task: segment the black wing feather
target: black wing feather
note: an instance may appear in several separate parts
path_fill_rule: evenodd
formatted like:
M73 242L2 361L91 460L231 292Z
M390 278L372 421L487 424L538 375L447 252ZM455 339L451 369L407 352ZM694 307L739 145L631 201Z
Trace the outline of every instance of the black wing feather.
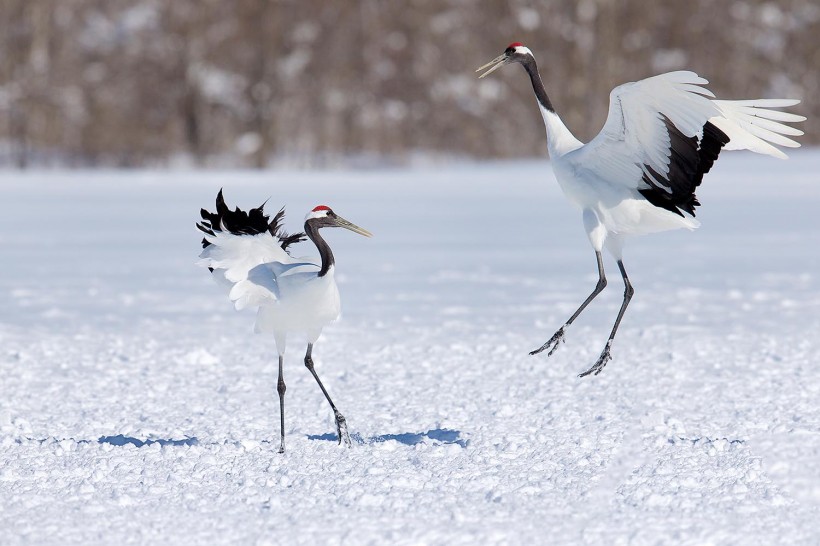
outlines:
M198 229L206 234L213 235L215 231L226 230L237 235L256 235L268 231L275 237L279 239L281 248L288 253L288 246L306 239L305 233L300 232L290 235L283 229L282 224L284 217L284 207L276 214L272 220L264 212L265 203L246 212L237 207L231 211L225 202L221 188L216 198L216 212L212 213L203 208L200 212L202 221L196 224ZM203 238L202 243L203 249L211 244Z
M711 169L721 150L730 140L728 136L714 125L708 122L704 126L700 140L696 137L686 137L667 117L662 115L670 140L670 159L667 174L658 173L648 165L644 165L644 174L642 180L646 187L638 190L649 202L656 206L683 216L684 211L694 216L696 207L700 205L695 194L696 188L701 184L703 175Z

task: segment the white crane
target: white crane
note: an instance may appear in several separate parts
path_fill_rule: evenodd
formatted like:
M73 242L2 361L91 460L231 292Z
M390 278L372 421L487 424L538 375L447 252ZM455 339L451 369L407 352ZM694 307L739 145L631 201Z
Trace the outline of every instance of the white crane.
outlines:
M599 278L595 288L577 310L546 343L529 354L534 355L548 349L550 356L564 340L565 331L606 285L601 251L605 247L616 260L625 284L623 301L607 342L597 361L580 376L600 373L611 358L610 347L634 291L624 267L622 249L626 237L680 228L695 229L700 223L693 217L699 204L694 192L722 150L744 149L781 158L787 156L773 145L799 147L798 143L783 135L798 136L803 132L780 122L801 122L806 117L770 109L792 106L800 102L792 99L715 100L713 94L703 86L708 81L689 71L670 72L616 87L610 94L609 114L600 133L586 145L574 137L556 113L544 88L532 51L516 41L509 45L503 54L478 69L481 79L506 64L520 63L529 75L546 128L549 155L556 178L565 195L582 210L583 223L596 256Z
M280 227L284 216L284 207L271 220L263 211L264 204L247 212L228 209L220 189L216 199L216 213L201 209L202 221L196 225L204 233L203 248L198 264L209 268L216 279L228 285L230 289L229 296L237 311L249 307L258 307L255 329L256 333L273 333L278 352L279 371L277 388L279 396L281 442L279 452L284 453L284 398L286 387L283 376L283 363L288 333L300 334L308 338L304 363L315 379L334 412L339 442L349 447L351 443L345 419L336 407L314 369L312 349L324 327L340 316L340 297L334 277L335 261L330 248L318 231L325 227L342 227L370 238L372 234L335 214L328 206L320 205L307 214L304 225L305 233L288 234ZM320 265L295 259L288 254L288 246L305 239L305 234L317 247L321 260Z

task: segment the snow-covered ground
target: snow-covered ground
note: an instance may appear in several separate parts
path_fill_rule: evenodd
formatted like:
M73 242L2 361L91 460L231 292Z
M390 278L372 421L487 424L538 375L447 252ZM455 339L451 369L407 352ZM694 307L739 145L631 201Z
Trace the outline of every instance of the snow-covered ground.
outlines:
M600 376L578 379L601 350L623 294L617 268L607 260L610 285L568 332L567 341L554 356L528 357L568 316L596 284L595 262L576 211L563 199L545 161L362 172L168 173L0 173L3 207L0 217L0 531L3 544L149 543L338 544L819 544L820 535L820 151L797 151L788 162L742 154L726 154L700 188L702 229L641 238L627 246L626 263L637 292L613 348L613 360ZM273 339L252 335L253 313L236 313L206 272L194 265L201 241L193 223L223 185L228 202L248 207L270 197L269 211L287 204L287 227L297 231L307 210L321 203L376 234L370 240L339 229L326 234L335 251L344 319L326 330L313 352L318 369L358 442L350 451L337 446L331 411L302 362L303 346L291 342L286 364L288 453L277 455L278 409ZM295 254L315 254L311 244L302 242Z

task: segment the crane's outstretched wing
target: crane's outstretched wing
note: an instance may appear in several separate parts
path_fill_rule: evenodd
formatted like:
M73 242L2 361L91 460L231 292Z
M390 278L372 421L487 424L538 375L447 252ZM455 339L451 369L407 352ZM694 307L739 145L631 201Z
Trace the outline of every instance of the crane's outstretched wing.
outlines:
M290 245L305 239L304 233L287 234L281 227L285 209L280 210L272 220L263 211L264 204L247 212L238 209L231 210L226 206L221 189L216 200L216 212L212 213L204 209L201 210L202 221L196 226L205 234L202 243L203 247L198 264L209 268L217 280L230 287L230 297L238 309L251 305L258 305L267 300L278 299L275 272L293 262L287 250Z
M704 174L708 172L722 149L745 149L782 158L787 156L772 144L794 148L801 145L784 135L798 136L804 133L783 123L804 121L806 117L770 109L796 105L800 101L787 99L734 101L712 100L715 96L703 86L709 82L692 72L679 70L616 87L610 94L610 107L606 122L600 133L586 145L568 154L565 158L579 171L585 171L591 177L636 189L653 204L679 214L684 211L694 215L694 208L699 205L694 193Z

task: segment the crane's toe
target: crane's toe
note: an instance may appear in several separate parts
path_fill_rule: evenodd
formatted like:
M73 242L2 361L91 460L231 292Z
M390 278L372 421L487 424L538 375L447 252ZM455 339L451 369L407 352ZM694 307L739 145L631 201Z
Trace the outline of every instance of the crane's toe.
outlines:
M560 328L550 339L539 348L529 353L531 355L535 355L540 353L545 350L549 349L548 356L551 356L557 349L560 344L561 343L565 342L565 325Z
M578 375L580 377L585 377L591 374L597 376L611 359L610 349L612 341L613 340L609 340L606 345L604 349L596 362L591 368L584 372Z

